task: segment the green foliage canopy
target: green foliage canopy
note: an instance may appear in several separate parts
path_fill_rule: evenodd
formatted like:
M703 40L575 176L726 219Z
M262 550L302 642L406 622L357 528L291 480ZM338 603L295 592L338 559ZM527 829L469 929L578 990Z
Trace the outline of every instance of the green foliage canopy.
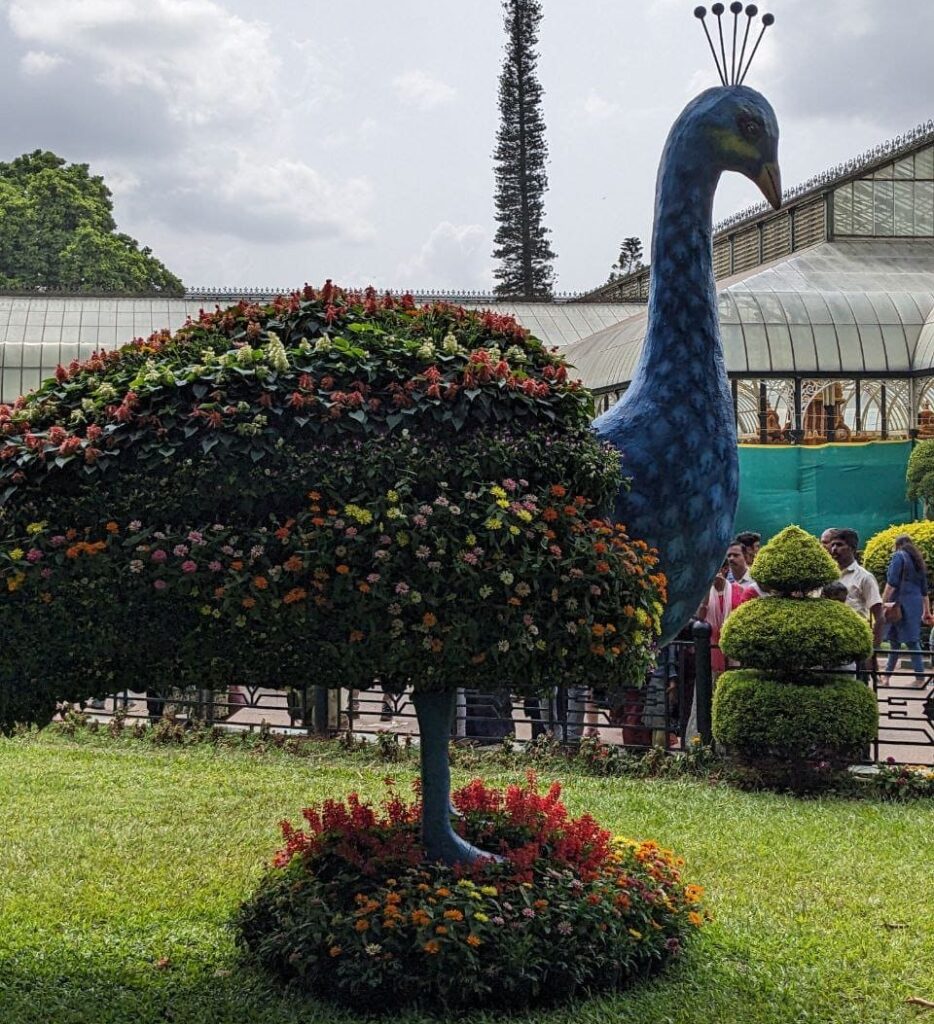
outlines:
M917 443L910 456L906 473L907 494L908 500L922 500L929 511L934 505L934 440L925 440Z
M183 283L146 249L129 236L116 231L111 193L100 176L91 176L87 164L70 164L53 153L39 150L0 165L0 287L11 289L51 288L80 292L101 291L120 293L160 292L171 295L184 294Z
M769 541L758 553L755 560L755 578L758 584L768 590L785 595L810 592L839 578L839 568L817 539L799 527L791 524Z
M894 544L897 537L904 534L908 535L921 552L929 568L934 564L934 520L922 520L914 522L893 525L872 536L866 544L863 557L864 565L881 583L885 582L886 573L894 551Z

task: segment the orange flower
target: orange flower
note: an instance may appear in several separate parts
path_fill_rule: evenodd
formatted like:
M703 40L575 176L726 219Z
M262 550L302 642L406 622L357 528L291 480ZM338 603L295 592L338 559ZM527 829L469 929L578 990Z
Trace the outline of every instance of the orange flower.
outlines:
M559 518L557 510L552 507L547 507L542 514L542 518L547 522L553 522Z
M66 548L66 557L72 559L76 559L80 553L80 548L76 545Z
M565 487L559 484L551 485L550 492L553 496L557 498L561 498L565 496L567 492Z
M348 575L351 571L349 566L345 564L339 564L336 568L336 572L341 575Z
M594 624L592 628L592 634L596 637L601 637L606 633L606 629L603 625L599 624Z
M286 604L292 604L304 600L307 596L307 591L299 587L297 587L290 590L283 598L283 602Z
M607 550L607 546L602 542L596 542L593 547L594 552L599 555L605 554Z
M431 611L425 612L422 618L422 622L425 627L431 628L437 624L437 618Z
M235 571L241 571L243 568L243 562L240 560L235 560L231 562L231 568Z
M549 904L547 900L543 899L539 899L533 902L533 906L537 909L542 909L547 908Z
M223 598L226 592L226 588L222 586L214 588L214 594L215 598L219 599Z
M464 916L460 910L455 909L451 909L444 912L443 917L448 920L457 921L462 921Z
M434 955L438 953L440 949L440 944L435 940L430 940L424 944L423 949L426 954Z
M437 925L435 928L435 933L442 936L447 935L448 931L447 927L443 925Z
M358 591L364 594L370 593L371 589L370 585L365 582L360 582L357 586Z
M598 656L602 656L606 654L606 649L604 645L600 644L591 645L590 649L592 653Z
M317 516L312 519L312 524L316 527L323 527L325 524L325 519L319 516Z
M319 492L313 490L308 492L307 496L309 500L316 501L320 501L322 496Z
M290 572L299 572L303 567L303 563L301 558L297 555L292 555L283 565L284 569Z
M117 523L113 521L106 522L105 529L109 534L115 534L119 532L119 527Z
M475 948L482 944L482 940L476 935L471 933L466 939L467 944Z
M352 643L362 642L365 635L362 631L358 630L352 630L349 634L349 642Z
M433 638L431 641L431 651L434 653L440 653L443 649L443 641L439 638Z
M427 926L431 921L431 917L425 910L417 909L411 913L410 918L413 924L417 926Z
M370 926L369 920L365 918L361 918L356 921L355 926L356 931L360 933L364 932L368 930Z
M436 891L438 896L444 898L448 897L452 894L448 888L441 886Z
M341 955L342 951L342 946L334 945L329 948L329 956L333 958Z
M249 609L253 608L255 606L256 602L254 598L248 596L242 599L241 603L244 608Z
M699 928L703 923L703 918L701 914L695 911L691 911L688 915L688 920L691 925Z
M597 561L595 568L598 573L606 573L610 571L610 567L608 563L604 561Z
M253 578L253 585L259 590L264 590L268 588L268 582L266 578L262 576L257 576Z

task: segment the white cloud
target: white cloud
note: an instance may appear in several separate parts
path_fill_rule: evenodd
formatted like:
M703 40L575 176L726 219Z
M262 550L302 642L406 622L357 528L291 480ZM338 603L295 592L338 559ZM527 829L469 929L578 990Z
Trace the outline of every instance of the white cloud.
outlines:
M424 111L430 110L449 102L456 96L456 89L420 70L415 69L396 76L393 80L393 85L401 101Z
M400 286L416 288L447 288L488 289L493 282L490 252L491 244L487 231L479 224L454 224L445 220L436 226L418 252L411 260L401 263L397 269L397 278Z
M617 103L607 100L591 89L583 105L584 116L591 122L598 123L606 120L614 115L619 108Z
M44 51L31 51L24 54L20 61L20 67L24 74L31 76L38 76L47 74L62 64L64 60L61 56L50 54Z

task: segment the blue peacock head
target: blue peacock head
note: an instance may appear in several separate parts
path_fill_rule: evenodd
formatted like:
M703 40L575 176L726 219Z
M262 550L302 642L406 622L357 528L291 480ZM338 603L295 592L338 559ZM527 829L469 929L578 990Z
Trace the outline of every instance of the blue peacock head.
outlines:
M746 6L735 0L728 9L733 18L732 46L728 48L724 37L723 20L726 10L723 3L714 3L710 11L716 16L719 53L707 25L705 6L697 7L694 12L703 26L722 85L698 96L687 108L685 121L699 156L718 172L731 171L743 174L754 182L775 209L781 206L781 185L778 157L779 128L774 111L764 96L743 84L766 30L775 22L772 14L763 15L759 34L746 60L751 28L759 10L753 3ZM745 33L740 29L740 16L746 13Z

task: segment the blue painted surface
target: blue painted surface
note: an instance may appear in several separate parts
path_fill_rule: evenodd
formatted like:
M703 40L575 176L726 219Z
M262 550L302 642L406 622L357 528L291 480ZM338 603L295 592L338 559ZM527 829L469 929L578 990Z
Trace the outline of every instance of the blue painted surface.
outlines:
M596 433L622 451L624 471L632 478L631 490L621 489L614 513L634 537L644 539L659 550L669 590L661 643L672 639L696 609L723 558L733 530L739 483L734 415L720 336L712 262L712 204L719 177L729 169L757 180L769 164L777 168L778 125L770 104L758 93L746 87L730 86L710 89L694 99L677 119L668 137L658 173L651 261L652 270L646 339L634 378L623 398L593 423Z

